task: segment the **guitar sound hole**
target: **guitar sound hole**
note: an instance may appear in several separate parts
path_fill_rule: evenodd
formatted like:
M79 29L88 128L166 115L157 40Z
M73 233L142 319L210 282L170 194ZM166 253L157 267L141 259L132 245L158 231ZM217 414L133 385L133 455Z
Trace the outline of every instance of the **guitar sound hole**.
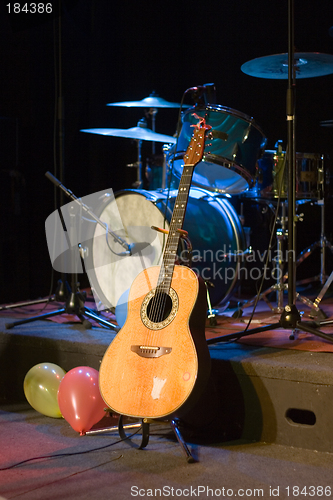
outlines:
M170 296L164 292L156 292L152 298L147 306L147 315L150 321L157 323L164 321L169 315L172 309L172 300Z

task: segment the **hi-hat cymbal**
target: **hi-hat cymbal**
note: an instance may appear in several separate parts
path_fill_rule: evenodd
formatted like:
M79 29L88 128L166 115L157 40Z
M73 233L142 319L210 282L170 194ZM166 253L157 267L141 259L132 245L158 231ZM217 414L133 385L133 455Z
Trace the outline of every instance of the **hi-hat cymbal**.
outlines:
M180 104L172 102L169 102L160 97L156 96L150 96L138 101L133 101L109 103L107 106L133 107L156 108L180 108ZM189 105L183 105L182 108L189 108Z
M288 79L288 53L283 53L256 58L245 63L241 66L241 70L246 74L257 77L269 79ZM304 53L294 53L294 59L295 75L297 79L317 77L327 75L333 73L333 55L314 52L308 52Z
M333 127L333 120L331 119L329 120L325 120L320 122L320 125L326 127Z
M131 127L133 128L125 129L99 128L83 129L80 131L84 132L101 135L119 137L140 140L156 142L171 143L176 144L176 138L166 135L157 133L147 128L143 127Z

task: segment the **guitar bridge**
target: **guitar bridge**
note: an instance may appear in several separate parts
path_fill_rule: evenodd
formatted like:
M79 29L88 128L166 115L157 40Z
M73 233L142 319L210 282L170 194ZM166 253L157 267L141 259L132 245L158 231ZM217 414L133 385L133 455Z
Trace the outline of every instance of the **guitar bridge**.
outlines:
M170 347L147 346L142 345L132 345L131 347L131 351L135 352L137 354L142 357L149 358L157 358L163 355L169 354L172 350L172 348Z

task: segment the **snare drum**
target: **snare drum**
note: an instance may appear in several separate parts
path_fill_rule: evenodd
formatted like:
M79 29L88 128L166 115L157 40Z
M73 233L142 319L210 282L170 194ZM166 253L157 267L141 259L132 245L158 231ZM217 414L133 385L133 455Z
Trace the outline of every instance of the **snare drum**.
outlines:
M145 268L162 263L163 251L166 241L166 236L151 229L151 226L168 228L177 192L173 191L168 194L167 190L154 191L140 190L125 190L115 194L114 198L106 197L102 200L99 208L94 213L112 229L112 213L116 202L124 227L123 236L129 242L148 242L147 246L135 255L120 257L121 249L115 252L106 244L105 231L100 225L93 225L91 235L88 239L91 243L86 256L86 267L91 286L102 305L101 309L116 307L127 300L127 292L136 276ZM189 198L183 227L188 232L193 248L193 261L192 268L206 281L210 282L213 286L209 288L210 298L212 305L222 304L227 301L239 280L241 262L238 257L245 249L245 238L238 216L229 201L204 189L195 187L190 189Z
M256 190L258 196L267 197L278 198L281 191L281 198L287 198L288 194L288 175L289 170L285 152L268 151L264 152L262 158L258 160L259 172ZM324 159L324 155L305 153L296 153L296 199L322 199L324 194L325 182Z
M261 129L252 118L235 110L217 105L208 105L204 107L191 108L185 111L182 118L183 124L177 144L172 147L168 155L169 168L176 179L180 180L184 163L183 158L193 134L193 125L198 122L198 117L204 117L207 124L211 126L209 137L206 141L203 158L195 167L192 181L192 185L204 188L213 192L235 194L241 193L253 185L256 177L257 160L262 154L266 139Z

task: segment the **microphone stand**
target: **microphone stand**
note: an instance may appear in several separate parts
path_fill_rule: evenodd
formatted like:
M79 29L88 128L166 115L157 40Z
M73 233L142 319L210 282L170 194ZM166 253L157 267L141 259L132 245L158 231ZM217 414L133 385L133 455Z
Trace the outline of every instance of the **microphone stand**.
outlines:
M295 93L296 85L295 83L297 66L294 60L294 4L293 0L288 0L288 84L286 100L286 109L288 129L288 145L286 153L288 168L288 302L281 315L279 322L273 324L223 336L216 338L207 340L208 345L220 342L224 342L238 339L244 336L280 328L291 329L292 331L290 338L292 341L296 336L296 332L299 330L318 336L332 343L333 343L333 336L316 329L320 326L327 326L333 324L333 320L313 321L301 321L301 316L296 307L296 260L295 256L296 242L296 224L297 220L296 211L296 161L295 138Z
M73 314L77 316L86 329L90 329L92 325L85 317L93 320L101 325L112 329L118 333L119 327L102 318L95 312L85 306L85 293L80 291L76 272L71 274L71 286L66 282L65 306L57 310L22 320L6 324L6 329L38 320L48 319L48 318L64 314ZM124 254L132 255L131 246L124 240L115 233L92 212L90 208L79 199L56 178L50 172L46 172L46 177L68 197L78 205L82 209L86 212L99 224L119 243L126 248ZM71 269L76 269L75 256L73 249L70 254L72 264ZM71 226L68 232L73 233L75 226L74 220L75 214L71 220ZM69 241L77 241L72 233ZM37 303L48 302L50 299L43 299ZM19 305L24 305L35 304L36 301ZM51 299L55 301L57 297ZM70 249L72 245L68 245Z

